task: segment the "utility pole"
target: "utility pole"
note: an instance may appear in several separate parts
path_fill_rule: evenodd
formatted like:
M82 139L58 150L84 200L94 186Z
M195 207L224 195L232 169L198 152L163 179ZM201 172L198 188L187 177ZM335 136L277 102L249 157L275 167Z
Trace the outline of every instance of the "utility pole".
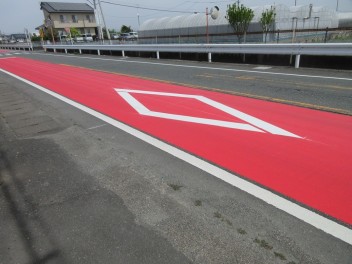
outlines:
M104 25L104 26L106 30L108 39L110 42L111 45L111 40L109 31L106 25L105 19L103 14L103 10L102 9L100 0L98 0L98 2L100 9L102 17L102 18Z
M26 38L28 45L31 45L31 37L29 32L27 28L24 29L24 30L26 37ZM0 34L1 36L1 31Z
M209 38L208 25L209 21L208 23L208 14L209 16L208 10L208 6L206 9L206 43L209 44Z
M140 18L139 9L137 6L137 13L138 25L138 30L140 26ZM136 5L138 6L140 5Z
M99 13L97 9L96 0L93 0L93 3L89 1L92 5L93 4L94 8L95 17L97 22L98 34L99 41L100 40L102 40L104 44L103 34L101 24L100 17Z
M337 0L336 11L338 11L339 1Z

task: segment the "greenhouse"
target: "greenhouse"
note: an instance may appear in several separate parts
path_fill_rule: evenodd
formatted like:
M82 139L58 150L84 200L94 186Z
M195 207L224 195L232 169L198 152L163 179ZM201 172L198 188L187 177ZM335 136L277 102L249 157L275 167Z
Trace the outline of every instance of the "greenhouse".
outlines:
M139 32L139 42L143 44L158 43L207 43L237 43L237 38L225 17L225 12L219 11L218 19L212 19L211 16L204 13L198 13L173 17L146 20L141 26ZM266 10L274 9L276 14L275 22L272 26L271 32L268 37L269 41L281 41L283 42L310 36L324 35L325 28L338 28L339 24L338 14L333 10L323 7L318 7L311 5L289 7L284 5L280 5L268 6L250 7L254 12L254 17L247 31L246 42L263 42L263 34L260 20L262 13ZM345 24L352 20L351 16L344 17Z
M351 28L352 26L352 12L344 12L342 13L338 13L339 24L339 28Z

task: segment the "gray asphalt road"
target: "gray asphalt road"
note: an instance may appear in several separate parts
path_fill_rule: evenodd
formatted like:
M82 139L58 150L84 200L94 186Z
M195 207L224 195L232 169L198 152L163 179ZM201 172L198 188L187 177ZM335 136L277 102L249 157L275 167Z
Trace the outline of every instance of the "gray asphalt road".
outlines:
M108 56L94 56L84 55L80 56L66 55L61 53L55 54L51 53L41 54L24 55L24 56L51 62L72 65L117 73L121 73L134 76L149 78L180 84L191 85L204 89L213 89L235 94L291 104L312 108L352 115L352 75L351 71L328 70L285 67L269 67L269 69L257 69L257 65L240 65L217 63L165 60L114 57Z
M352 246L345 243L189 165L113 127L0 72L0 223L0 263L292 263L352 263ZM351 111L351 81L302 77L282 75L278 78L280 85L270 88L277 79L261 73L241 72L145 64L156 60L127 59L125 63L105 56L110 61L70 56L51 56L38 54L22 56L59 63L127 74L236 92L246 93L322 107ZM274 68L269 71L349 78L349 72L301 71ZM159 61L166 64L209 67L206 63L169 61ZM234 66L211 63L211 67L252 70L253 66ZM307 85L302 87L305 96L295 92L295 78ZM321 94L318 87L309 87L309 83L316 86L323 85ZM285 89L276 92L285 80ZM333 88L324 86L337 86L341 88ZM202 77L212 75L217 77Z

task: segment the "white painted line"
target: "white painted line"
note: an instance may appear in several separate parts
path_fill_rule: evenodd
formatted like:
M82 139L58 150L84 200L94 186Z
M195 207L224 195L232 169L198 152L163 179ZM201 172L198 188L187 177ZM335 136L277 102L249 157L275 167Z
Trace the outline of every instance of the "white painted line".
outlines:
M172 93L125 89L115 89L115 91L139 113L143 115L156 117L194 123L210 125L243 130L259 132L263 132L260 128L272 134L297 138L302 138L290 132L273 125L235 109L218 102L206 97L198 95L186 94ZM178 115L152 111L147 108L131 95L129 94L132 93L154 95L186 98L198 100L210 106L251 124L252 125L247 124L225 121L187 116L183 115Z
M258 66L260 67L255 67L252 69L259 70L267 70L272 68L272 67Z
M98 125L93 127L87 128L87 130L91 130L99 128L106 126L106 124L101 124L103 125Z
M292 74L288 73L268 72L263 71L245 70L226 68L211 67L201 66L185 65L173 64L153 62L148 62L138 61L119 59L114 59L100 58L88 57L78 56L74 58L81 59L97 60L106 61L121 62L128 63L143 64L156 65L173 67L203 69L210 70L227 71L234 72L257 73L255 74L272 75L285 76L300 77L309 78L324 79L339 80L352 81L352 78L333 77L329 76L308 75ZM68 57L72 58L72 56L62 55L57 54L37 53L31 53L39 55L51 56Z
M209 163L188 153L167 144L142 132L104 115L87 107L58 94L47 89L23 78L1 69L0 71L28 84L56 98L93 116L108 123L113 126L122 130L186 162L234 186L252 195L301 220L351 245L352 245L352 230L342 225L324 217L303 207L258 186L239 177Z
M0 58L2 60L15 58L17 57L2 57L4 58Z

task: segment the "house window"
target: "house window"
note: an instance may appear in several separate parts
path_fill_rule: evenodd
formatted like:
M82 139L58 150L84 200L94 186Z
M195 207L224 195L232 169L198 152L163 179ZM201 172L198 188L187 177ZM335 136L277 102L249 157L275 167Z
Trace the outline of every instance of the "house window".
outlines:
M86 19L91 23L95 22L94 21L94 19L93 15L86 15Z
M62 23L66 23L67 21L66 16L64 15L60 15L60 22Z
M72 22L74 23L78 23L78 16L76 15L72 15Z

